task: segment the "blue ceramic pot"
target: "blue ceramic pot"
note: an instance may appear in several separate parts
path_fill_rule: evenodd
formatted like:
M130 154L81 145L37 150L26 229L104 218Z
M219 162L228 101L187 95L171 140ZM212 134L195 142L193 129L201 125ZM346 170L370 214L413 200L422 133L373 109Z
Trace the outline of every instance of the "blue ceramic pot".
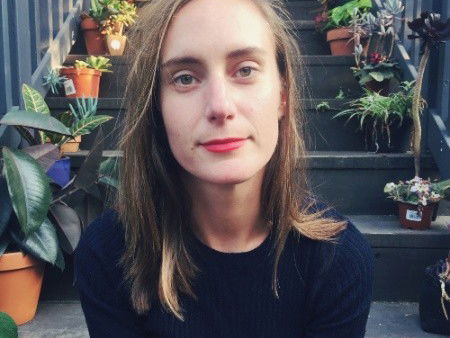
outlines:
M48 169L47 174L53 181L62 187L63 187L69 182L70 178L70 170L71 164L70 157L66 156L58 160Z

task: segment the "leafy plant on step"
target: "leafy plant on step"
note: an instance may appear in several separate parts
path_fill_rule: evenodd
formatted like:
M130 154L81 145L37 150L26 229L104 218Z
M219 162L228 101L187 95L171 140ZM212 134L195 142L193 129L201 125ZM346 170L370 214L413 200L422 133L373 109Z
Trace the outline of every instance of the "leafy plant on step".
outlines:
M352 18L353 13L356 8L358 15L362 16L364 13L368 13L372 7L372 0L352 0L342 5L329 10L328 15L328 21L326 25L324 25L323 30L327 30L335 28L344 27L348 27Z
M361 97L348 102L349 108L342 111L334 115L333 118L343 117L347 117L346 123L355 118L359 120L359 129L364 130L365 124L371 124L372 133L376 141L377 137L377 130L380 128L382 132L386 132L388 140L388 146L390 146L391 138L391 127L396 123L399 127L403 122L404 118L410 117L411 113L413 97L413 82L402 82L400 92L392 93L388 96L383 96L375 92L365 89L365 94ZM423 99L420 104L425 105Z
M420 17L408 22L407 21L408 27L414 32L407 38L414 39L418 38L422 40L422 45L421 49L422 55L418 70L412 106L412 116L414 124L414 139L413 143L415 170L415 176L420 176L421 137L422 132L421 125L420 116L423 109L421 95L423 79L426 66L432 49L438 46L445 41L450 39L450 17L445 21L441 20L440 14L436 13L422 12Z
M387 0L383 2L383 8L376 12L376 17L370 14L368 18L373 32L376 32L377 39L374 50L371 50L370 56L362 55L362 46L355 46L355 62L356 66L352 68L354 76L362 86L366 85L369 81L381 82L395 78L400 81L401 74L397 63L392 58L393 49L396 37L395 24L395 20L402 20L397 15L403 12L404 6L401 0ZM371 45L372 33L369 40L369 46Z
M52 93L54 94L58 94L60 86L61 87L63 87L63 82L67 80L68 79L64 76L60 76L58 72L57 71L53 69L49 69L47 74L43 77L43 86L49 86Z
M103 148L103 134L99 128L93 148L71 181L63 188L51 183L46 172L61 155L56 145L48 143L43 144L38 132L33 134L31 130L68 136L72 135L70 129L48 113L39 98L33 95L24 99L33 101L26 104L36 106L35 111L13 109L0 119L0 124L17 129L29 146L18 148L22 143L20 139L16 144L1 147L0 168L0 255L7 251L20 250L64 270L64 257L62 251L71 254L76 247L84 224L87 224L86 218L79 213L80 205L70 199L75 195L102 202L102 198L97 183L114 182L114 177L109 178L111 171L107 165L103 165L102 182L99 175ZM31 91L23 91L28 95ZM102 211L98 208L96 214Z
M112 64L110 63L111 59L101 56L94 56L90 55L92 56L87 57L85 61L80 60L76 60L74 64L74 68L79 69L87 69L85 68L94 69L103 72L113 72L108 68L112 68Z

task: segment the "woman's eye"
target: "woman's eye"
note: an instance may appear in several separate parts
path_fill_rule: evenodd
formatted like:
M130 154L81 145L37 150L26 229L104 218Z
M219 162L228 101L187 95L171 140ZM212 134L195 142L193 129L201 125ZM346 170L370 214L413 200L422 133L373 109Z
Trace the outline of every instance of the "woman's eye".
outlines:
M242 77L246 77L250 76L252 71L253 71L253 68L249 66L245 66L247 67L244 67L240 69L239 68L238 74Z
M182 74L182 75L175 77L173 81L175 82L173 83L184 85L182 86L187 86L192 84L194 82L194 78L192 75L186 74Z

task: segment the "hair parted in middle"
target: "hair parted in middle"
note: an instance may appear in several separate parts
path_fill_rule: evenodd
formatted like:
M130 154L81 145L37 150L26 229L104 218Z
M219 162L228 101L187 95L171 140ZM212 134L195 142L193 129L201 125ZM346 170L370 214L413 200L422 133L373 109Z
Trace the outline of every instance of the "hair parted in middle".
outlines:
M162 120L160 100L160 77L161 51L168 28L176 13L189 1L185 0L153 0L141 9L137 22L129 32L129 46L126 56L130 66L125 95L125 113L122 123L118 149L124 153L120 161L119 187L114 206L125 231L125 250L120 262L131 292L131 304L138 314L145 314L150 308L151 302L158 298L163 306L182 321L184 317L179 299L180 293L196 298L191 285L198 269L189 253L186 233L190 231L192 219L189 196L183 187L180 176L181 167L174 158L171 152ZM255 3L269 24L275 38L277 66L286 92L285 113L279 122L279 134L276 149L266 167L261 196L261 209L263 216L274 232L274 264L272 286L274 296L278 298L277 281L278 263L288 235L291 231L315 240L335 241L337 234L345 228L346 222L324 217L325 210L311 212L312 201L306 173L307 165L304 138L304 115L299 101L304 88L296 78L304 78L300 55L289 14L280 0L247 0Z

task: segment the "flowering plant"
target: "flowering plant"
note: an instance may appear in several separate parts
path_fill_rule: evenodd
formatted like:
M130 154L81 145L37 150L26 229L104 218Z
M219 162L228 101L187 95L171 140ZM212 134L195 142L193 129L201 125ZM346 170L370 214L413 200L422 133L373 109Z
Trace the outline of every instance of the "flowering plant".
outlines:
M414 178L405 182L401 181L397 184L391 182L386 184L383 191L388 194L388 198L401 202L417 205L421 205L425 206L428 204L437 202L444 198L446 190L450 188L450 179L439 182L434 182L415 176Z
M392 61L385 56L379 53L371 53L367 61L362 61L360 67L354 67L352 68L355 78L359 81L360 85L364 85L370 81L374 80L380 82L394 78L400 79L400 69L397 62Z

